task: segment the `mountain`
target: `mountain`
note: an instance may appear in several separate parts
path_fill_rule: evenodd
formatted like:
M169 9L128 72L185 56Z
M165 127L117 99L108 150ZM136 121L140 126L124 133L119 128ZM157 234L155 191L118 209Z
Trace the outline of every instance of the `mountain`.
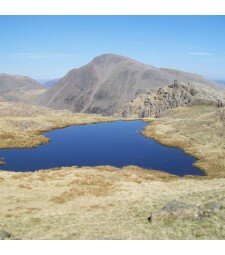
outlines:
M188 83L180 82L176 79L172 84L166 87L162 88L152 89L145 93L141 94L137 96L118 111L117 116L125 118L132 117L136 117L140 118L147 117L160 117L164 114L166 110L184 106L199 105L210 105L218 107L225 107L225 90L223 91L212 88L201 83L194 82Z
M46 106L56 109L66 109L75 112L81 112L94 113L106 115L112 115L119 109L132 99L138 94L152 88L169 86L175 79L186 82L196 82L203 83L208 86L214 86L213 83L198 75L164 68L158 68L144 64L130 58L113 54L104 54L95 58L88 64L80 68L71 70L51 88L49 89L38 98L37 103Z
M53 87L60 79L59 78L57 79L49 80L43 83L43 86L47 88Z
M16 75L0 74L0 98L4 99L8 101L16 101L14 102L20 101L25 102L29 102L33 101L35 97L45 90L42 89L44 89L42 85L41 85L36 81L28 77Z

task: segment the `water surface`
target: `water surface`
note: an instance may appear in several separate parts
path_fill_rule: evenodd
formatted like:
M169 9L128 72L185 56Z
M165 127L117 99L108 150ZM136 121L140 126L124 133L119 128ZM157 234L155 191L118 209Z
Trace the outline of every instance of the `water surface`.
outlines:
M7 164L1 165L0 169L4 170L23 171L32 171L57 167L68 166L86 166L109 165L120 167L128 165L133 165L149 169L155 169L167 172L181 176L186 175L203 175L204 173L199 169L193 166L196 159L184 153L181 149L169 147L160 144L155 140L144 137L140 132L147 124L140 120L136 121L117 121L109 123L103 123L73 126L62 129L54 130L44 134L51 139L51 142L34 148L16 149L6 149L0 150L0 159L2 156Z

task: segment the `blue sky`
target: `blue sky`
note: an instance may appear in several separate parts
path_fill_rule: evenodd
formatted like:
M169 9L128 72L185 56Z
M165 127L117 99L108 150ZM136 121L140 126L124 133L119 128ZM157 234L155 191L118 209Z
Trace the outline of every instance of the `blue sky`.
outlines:
M49 79L61 77L72 68L79 67L87 63L96 56L105 53L116 53L136 59L147 64L153 65L157 67L166 67L189 71L198 73L212 79L225 79L225 16L0 16L0 72L3 73L26 75L38 79Z

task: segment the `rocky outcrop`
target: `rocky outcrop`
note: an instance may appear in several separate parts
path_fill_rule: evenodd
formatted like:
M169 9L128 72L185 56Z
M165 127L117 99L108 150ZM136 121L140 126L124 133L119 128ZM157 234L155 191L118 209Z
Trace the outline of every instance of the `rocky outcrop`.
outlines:
M155 222L167 220L194 220L207 218L211 217L222 209L222 205L218 204L220 203L213 202L205 204L202 206L198 206L190 204L185 203L180 201L171 201L162 208L159 210L152 212L149 218L147 219L151 222Z
M225 95L224 91L212 88L203 84L194 82L190 83L179 82L177 79L172 84L164 88L152 89L143 94L139 95L132 100L121 109L119 110L117 115L127 118L128 117L141 117L139 118L148 117L159 117L163 115L166 110L184 106L197 105L212 105L218 107L223 107L225 104Z

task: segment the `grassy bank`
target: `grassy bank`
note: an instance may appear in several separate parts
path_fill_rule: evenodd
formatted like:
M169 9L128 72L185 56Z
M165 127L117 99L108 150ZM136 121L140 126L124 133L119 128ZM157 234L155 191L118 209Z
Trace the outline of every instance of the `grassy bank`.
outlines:
M225 204L225 179L197 180L185 178L172 178L160 172L145 171L134 167L127 167L120 169L106 166L102 167L64 168L54 171L43 171L32 173L16 173L0 172L0 186L1 190L0 203L0 218L1 226L17 238L26 239L225 239L225 224L224 209L211 218L200 220L184 220L149 223L147 219L151 211L158 209L174 199L198 205L211 201L216 201Z
M144 134L148 137L153 138L165 145L177 147L184 149L185 152L194 156L199 160L194 164L205 171L209 178L225 177L225 119L225 109L206 106L194 106L192 107L186 107L174 109L168 112L166 116L155 121L145 129Z
M54 129L61 128L71 125L86 124L99 122L106 121L110 121L114 118L99 116L101 115L92 115L80 113L75 114L67 111L56 111L48 108L35 106L31 105L11 103L7 102L0 102L0 148L26 148L37 146L43 143L47 143L49 139L42 135L43 132L49 131Z

